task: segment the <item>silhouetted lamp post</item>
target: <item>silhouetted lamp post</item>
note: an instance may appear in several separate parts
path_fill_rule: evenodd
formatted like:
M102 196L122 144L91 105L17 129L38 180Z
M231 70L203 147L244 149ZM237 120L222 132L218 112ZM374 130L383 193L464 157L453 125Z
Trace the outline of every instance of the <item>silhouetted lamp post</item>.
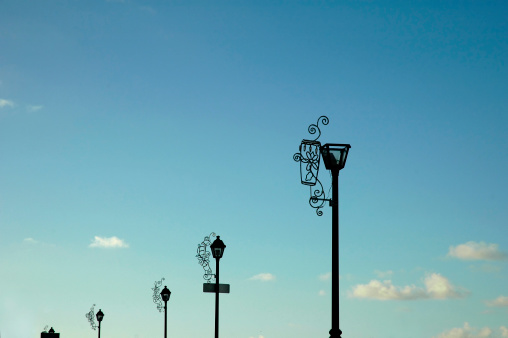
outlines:
M60 336L60 334L55 332L55 331L52 326L48 332L44 331L41 334L41 338L59 338Z
M167 338L167 302L169 301L171 293L169 289L168 289L166 285L163 290L162 290L160 294L162 299L164 302L165 319L164 324L164 338Z
M97 312L96 317L99 324L98 325L98 338L100 338L101 328L101 323L103 319L104 315L104 314L101 310L101 309Z
M215 338L219 337L218 333L219 331L219 264L220 260L223 256L224 251L226 247L224 243L218 235L217 237L210 247L213 256L216 260L216 287L215 292L216 296L215 313Z
M330 338L341 338L342 331L339 328L339 203L338 185L339 177L339 171L344 168L347 158L348 152L351 147L349 144L332 144L332 143L321 145L317 140L321 134L319 127L319 121L326 126L330 120L325 116L321 116L316 124L310 125L308 129L310 134L318 133L317 137L313 140L303 140L300 146L300 151L293 156L294 160L300 163L301 183L310 186L310 194L309 203L312 207L317 209L316 212L319 217L324 213L320 210L327 200L332 208L332 311L332 328L330 331ZM332 179L332 199L326 198L323 187L318 178L319 164L321 155L326 168L330 170ZM315 184L319 184L317 188Z

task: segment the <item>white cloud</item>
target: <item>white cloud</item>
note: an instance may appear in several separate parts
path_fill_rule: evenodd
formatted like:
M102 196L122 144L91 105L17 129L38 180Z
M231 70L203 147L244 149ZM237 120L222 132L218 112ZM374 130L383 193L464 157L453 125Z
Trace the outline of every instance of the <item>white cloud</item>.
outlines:
M319 279L322 281L326 281L331 279L331 272L329 272L319 275Z
M37 241L32 238L26 238L22 240L24 241L22 242L26 243L35 244L39 242Z
M465 296L468 292L459 289L451 284L448 279L436 273L434 273L427 276L424 280L425 288L410 285L401 287L394 286L390 280L386 280L382 282L377 280L372 280L367 284L359 284L354 286L350 296L357 298L383 300L405 300L428 299L437 299L460 298Z
M453 257L464 260L502 260L508 257L506 253L499 251L497 244L488 244L484 242L479 242L469 241L469 242L455 246L450 246L448 256Z
M26 109L27 109L28 112L35 112L40 110L44 107L41 105L28 105Z
M502 296L502 295L492 301L488 301L485 303L489 306L494 307L508 307L508 297Z
M89 246L90 247L111 248L128 248L129 246L128 244L123 241L125 240L120 239L115 236L111 237L103 237L95 236L93 241L92 242Z
M9 100L4 99L0 99L0 108L7 107L14 107L14 102Z
M436 299L461 298L465 296L467 292L463 291L459 291L456 287L452 285L446 277L444 277L439 274L434 273L424 279L425 284L427 293L431 298Z
M319 296L325 296L326 294L327 293L323 290L320 290L318 293Z
M504 337L508 337L508 329L504 326L499 327L499 330L495 330L488 327L486 327L479 329L470 326L469 323L465 322L463 328L453 328L442 333L434 338L487 338Z
M250 280L259 280L264 282L269 281L274 281L276 278L273 274L269 273L260 273L250 278Z

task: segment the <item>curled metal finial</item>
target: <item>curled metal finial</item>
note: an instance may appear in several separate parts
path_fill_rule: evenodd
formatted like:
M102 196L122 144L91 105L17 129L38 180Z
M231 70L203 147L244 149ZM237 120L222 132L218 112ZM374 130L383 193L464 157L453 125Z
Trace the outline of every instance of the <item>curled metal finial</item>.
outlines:
M320 116L318 119L316 124L313 124L309 125L308 130L309 133L313 135L314 134L317 132L318 133L316 137L313 141L318 141L316 140L320 137L321 133L319 126L320 121L322 124L323 125L327 125L329 122L329 120L327 116Z
M161 312L164 310L164 307L162 298L160 294L161 292L160 288L165 278L161 278L161 280L159 281L155 281L154 283L154 287L150 289L154 290L153 291L153 302L156 304L157 308L158 311Z
M96 323L95 322L95 317L94 308L96 305L97 304L93 304L89 312L85 315L88 320L90 324L92 329L94 330L98 327Z
M311 207L316 209L316 213L319 217L323 215L323 211L321 209L326 201L330 201L326 197L324 192L323 187L319 179L316 179L319 184L319 189L315 186L311 186L310 189L310 194L309 203Z
M211 253L207 249L211 244L210 238L217 235L213 232L208 236L204 237L204 239L199 245L198 243L197 254L198 264L202 266L205 272L203 278L209 283L211 282L212 278L216 278L215 277L210 266L210 257Z

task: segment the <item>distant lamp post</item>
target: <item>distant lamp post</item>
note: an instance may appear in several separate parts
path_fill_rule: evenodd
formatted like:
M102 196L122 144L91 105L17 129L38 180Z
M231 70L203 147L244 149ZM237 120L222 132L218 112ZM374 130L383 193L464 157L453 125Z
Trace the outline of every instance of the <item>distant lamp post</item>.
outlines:
M215 313L215 338L219 337L218 331L219 333L219 264L220 260L223 256L224 251L226 247L224 243L218 235L217 237L210 247L212 252L212 256L216 259L216 288L215 292L216 296Z
M85 315L88 320L90 324L92 329L95 330L98 328L98 337L100 338L101 324L102 321L104 317L104 314L100 309L97 313L94 319L94 309L95 305L94 303L89 312ZM98 322L98 326L95 322L95 318L96 318Z
M41 334L41 338L59 338L60 336L60 334L55 332L55 331L52 326L48 332L44 331ZM46 326L45 330L47 328Z
M219 338L219 293L230 293L230 284L219 284L219 264L220 260L223 256L226 246L218 235L212 244L209 237L215 236L215 232L206 237L202 243L198 245L198 253L196 256L200 265L202 266L205 271L203 278L208 282L203 284L203 292L211 292L215 293L215 338ZM212 257L216 259L216 272L214 275L209 265L210 261L209 260L210 254L207 250L207 247L210 247ZM213 276L215 277L215 284L211 284L210 281Z
M152 289L153 293L152 297L154 302L157 306L157 310L160 312L164 311L165 315L164 326L164 337L167 338L167 302L169 301L171 293L169 289L165 286L161 292L161 287L165 278L163 278L159 281L155 281ZM164 305L162 304L164 301Z
M101 328L101 323L104 317L104 313L103 313L100 308L100 310L97 312L96 317L99 324L98 325L98 338L100 338Z
M168 289L166 285L160 294L161 296L161 297L164 302L165 319L164 324L164 338L167 338L167 302L169 301L171 293L169 289Z
M349 150L352 147L348 144L325 144L321 147L321 143L317 140L321 134L319 126L320 121L323 125L328 125L329 119L325 116L321 116L318 120L316 124L311 124L308 129L310 134L314 134L318 133L316 138L312 140L302 140L298 153L294 154L293 159L300 163L300 167L301 183L310 187L310 193L309 204L315 209L318 216L323 214L321 209L327 200L332 208L332 315L332 328L330 331L330 338L341 338L342 331L339 328L339 224L338 183L339 171L345 167L346 162ZM327 170L330 170L332 178L332 199L326 198L323 187L318 177L320 157L322 157Z

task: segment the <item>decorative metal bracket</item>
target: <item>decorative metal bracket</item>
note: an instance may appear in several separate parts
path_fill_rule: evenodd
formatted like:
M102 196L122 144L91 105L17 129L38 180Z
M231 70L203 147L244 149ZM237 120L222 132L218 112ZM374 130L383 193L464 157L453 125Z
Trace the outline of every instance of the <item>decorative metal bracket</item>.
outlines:
M160 289L162 284L165 279L166 278L161 278L161 280L159 281L155 281L154 283L154 287L150 289L154 290L153 291L153 296L152 294L153 300L153 301L156 305L159 312L163 312L164 308L163 302L160 292L161 294L161 290Z
M300 145L299 151L293 155L293 160L300 163L300 169L301 183L310 187L310 195L309 202L310 206L316 209L316 214L321 217L324 213L321 209L326 201L332 201L326 198L322 184L318 177L321 154L320 152L321 144L318 138L322 135L318 124L326 125L330 122L327 116L321 116L318 119L316 124L309 124L308 131L311 135L318 134L313 140L303 139Z
M95 322L95 317L94 308L96 305L97 304L93 304L89 312L85 315L88 320L90 324L92 329L95 330L98 326Z
M210 239L211 237L215 237L217 235L213 232L208 236L204 237L204 239L199 245L198 243L197 254L198 264L202 266L205 272L203 277L209 284L214 277L215 279L215 273L214 275L210 266L210 259L211 253L207 249L212 243Z

